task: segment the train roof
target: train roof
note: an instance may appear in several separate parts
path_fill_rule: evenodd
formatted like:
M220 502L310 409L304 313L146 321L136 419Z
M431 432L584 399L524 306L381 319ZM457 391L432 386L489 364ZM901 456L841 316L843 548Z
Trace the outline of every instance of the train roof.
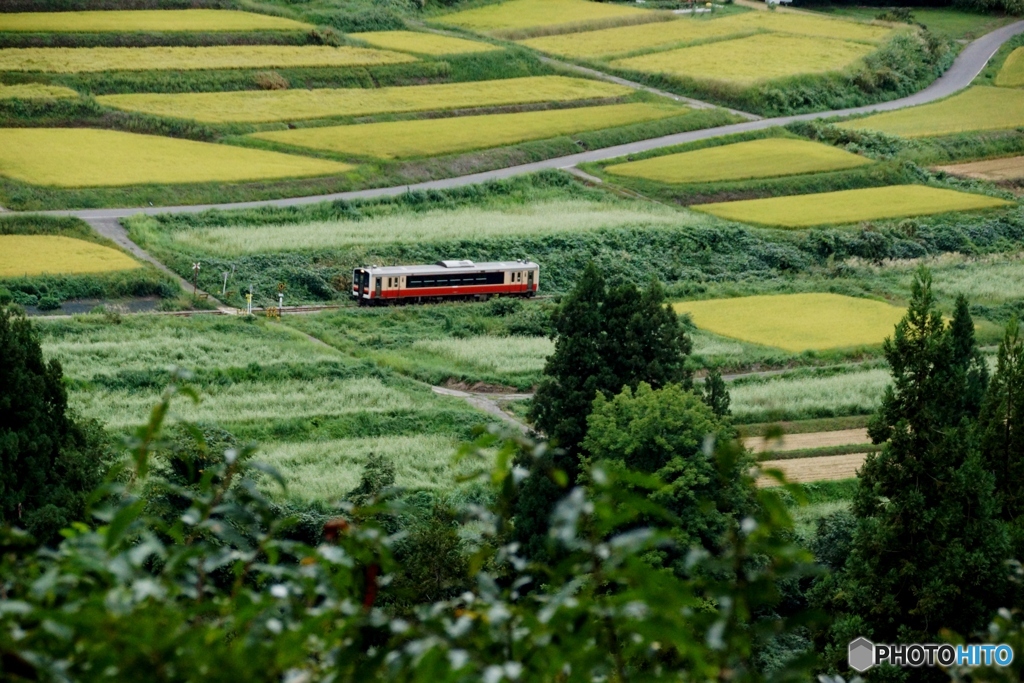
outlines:
M397 275L433 274L457 272L490 271L502 271L533 268L539 268L538 264L531 261L520 260L516 261L488 262L475 263L468 260L449 260L447 261L440 261L434 264L399 266L366 266L358 269L367 270L376 275L392 276Z

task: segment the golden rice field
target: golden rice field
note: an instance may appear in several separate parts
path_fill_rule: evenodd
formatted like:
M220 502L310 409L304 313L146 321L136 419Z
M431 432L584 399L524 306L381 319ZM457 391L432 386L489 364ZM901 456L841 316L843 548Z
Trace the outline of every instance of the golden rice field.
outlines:
M309 30L311 25L284 18L233 10L186 9L179 10L68 11L52 12L0 13L0 32L193 32L283 30Z
M965 132L1008 129L1024 126L1024 90L981 86L976 86L944 100L911 108L882 113L838 124L840 128L870 130L911 138L947 135Z
M509 0L442 16L437 19L438 23L450 24L472 30L487 31L530 28L540 26L583 23L617 18L643 15L647 10L608 3L599 3L588 0Z
M893 34L892 28L793 13L748 12L719 18L690 17L669 21L533 38L521 41L525 45L544 52L579 58L602 58L642 51L651 51L690 43L703 42L761 32L777 32L858 42L877 43Z
M684 114L688 110L674 105L636 103L557 110L336 126L255 133L252 137L300 147L326 150L347 154L389 159L432 156L514 144L521 142L626 125Z
M997 182L1013 180L1024 179L1024 156L995 159L936 167L937 169L953 175Z
M0 84L0 99L52 99L75 98L79 96L75 90L66 87L34 83L7 85Z
M677 312L689 314L697 327L723 336L794 352L798 352L880 344L904 315L906 310L882 302L826 293L769 295L675 303L673 307Z
M351 37L365 42L374 47L402 52L434 56L483 52L503 49L498 46L482 42L449 36L420 32L397 30L351 34Z
M359 47L243 45L242 46L158 47L20 48L0 49L0 71L73 73L108 71L174 70L366 66L402 63L416 61L415 57L399 53Z
M834 39L773 33L769 33L621 59L611 62L612 67L647 73L686 77L694 80L723 82L743 86L792 76L840 71L852 65L875 49L872 45Z
M5 278L25 276L85 274L127 270L139 268L140 264L127 255L112 248L78 239L49 235L0 235L0 276Z
M353 169L351 165L325 160L210 143L98 129L24 128L0 129L0 175L30 184L63 187L118 186L157 183L161 184L248 181L338 174Z
M633 92L627 87L593 80L560 76L537 76L499 80L361 89L301 89L172 94L151 93L98 96L97 101L106 106L165 117L188 119L209 123L244 122L269 122L343 116L358 116L379 113L395 113L547 102L555 102L620 97Z
M1024 48L1018 48L1009 55L996 77L995 84L999 86L1010 87L1015 87L1024 86Z
M690 208L734 221L790 228L800 228L826 224L841 224L878 219L935 214L1012 206L1012 202L992 197L918 185L884 187L698 205Z
M789 138L769 138L707 148L608 166L605 171L617 175L641 178L667 183L693 183L762 178L848 169L872 163L869 159L825 144Z

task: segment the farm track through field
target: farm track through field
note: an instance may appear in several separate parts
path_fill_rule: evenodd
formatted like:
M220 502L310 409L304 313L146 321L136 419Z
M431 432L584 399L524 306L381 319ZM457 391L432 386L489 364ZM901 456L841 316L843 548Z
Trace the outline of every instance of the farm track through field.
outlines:
M26 213L73 216L85 219L117 219L141 213L152 215L170 213L195 213L213 209L229 210L273 206L298 206L326 201L363 199L400 195L410 191L445 189L470 185L551 169L566 169L585 162L601 161L647 151L701 140L785 125L792 122L894 110L923 104L947 97L969 86L1004 42L1024 31L1023 20L983 35L965 47L947 72L925 89L908 97L863 107L757 120L660 137L491 171L409 185L361 190L324 195L235 203L181 206L47 211Z
M802 483L819 481L849 479L857 476L857 472L863 464L866 457L865 453L854 454L768 461L759 462L761 469L777 469L783 472L788 482L793 483ZM759 486L772 486L777 485L776 480L768 477L761 477L757 482Z

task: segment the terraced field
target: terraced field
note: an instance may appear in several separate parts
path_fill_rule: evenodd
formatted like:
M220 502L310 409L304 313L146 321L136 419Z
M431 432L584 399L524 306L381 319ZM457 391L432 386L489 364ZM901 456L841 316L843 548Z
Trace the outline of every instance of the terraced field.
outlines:
M501 146L581 132L609 128L685 114L688 110L674 105L635 103L559 110L349 125L254 133L251 137L303 148L326 150L343 154L389 159L433 156Z
M0 277L10 277L46 275L74 275L138 269L140 264L125 254L112 248L78 239L51 235L8 235L0 235Z
M895 32L891 28L792 13L749 12L720 18L702 17L688 17L670 21L532 38L521 41L524 45L545 52L574 58L593 59L609 58L636 52L651 52L701 42L707 42L765 32L774 32L875 44L891 36Z
M1012 87L1017 87L1024 86L1024 48L1018 48L1009 55L996 77L995 82L997 86Z
M796 352L862 346L879 345L892 331L906 310L881 302L826 293L799 294L754 296L675 303L673 307L677 312L689 314L698 327L722 336Z
M0 175L30 184L64 187L90 187L136 185L148 183L184 183L223 182L330 175L343 173L352 169L350 165L331 161L180 139L96 129L30 128L0 129Z
M572 30L602 22L658 19L652 13L642 9L607 3L593 3L586 0L510 0L506 2L492 4L438 17L437 22L476 31L495 33L516 29L543 27L560 27Z
M938 166L936 169L953 175L991 181L995 182L1017 180L1024 178L1024 156L994 159L952 165Z
M374 88L327 89L301 89L172 94L147 93L100 96L96 101L114 108L160 116L212 123L246 122L250 123L453 109L547 102L558 102L621 97L632 92L626 87L592 80L559 76L537 76L499 80Z
M253 45L240 46L228 45L201 47L162 47L14 48L0 49L0 71L64 73L76 73L114 71L174 70L367 66L406 63L417 59L410 55L368 48L352 47Z
M1024 126L1024 90L982 86L976 86L944 100L911 108L878 114L837 124L841 128L856 130L869 130L911 138L947 135L968 132L1011 129Z
M306 30L312 29L311 25L281 17L231 10L195 9L177 10L127 10L0 13L0 32L205 32L228 31Z
M451 36L420 32L396 30L351 34L352 38L365 42L373 47L416 54L436 56L485 52L499 50L503 48L487 43L464 39Z
M961 211L968 211L1013 206L1012 202L988 196L915 185L894 186L699 205L690 208L730 220L776 227L799 228L828 224L844 224L876 219L937 214Z
M841 170L872 164L871 160L831 146L799 139L783 138L770 138L713 147L607 166L604 171L616 175L641 178L670 184L712 182L770 177Z
M721 82L739 86L748 86L761 82L804 74L817 74L845 70L876 49L869 44L815 37L779 34L759 34L747 37L621 59L611 62L612 67L623 70L688 78L697 81ZM765 55L786 55L785 59L769 59ZM722 55L730 55L724 61Z

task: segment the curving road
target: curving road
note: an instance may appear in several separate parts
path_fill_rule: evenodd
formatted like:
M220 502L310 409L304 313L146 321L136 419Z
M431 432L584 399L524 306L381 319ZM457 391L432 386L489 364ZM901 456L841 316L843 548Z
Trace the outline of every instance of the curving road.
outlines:
M50 211L33 213L76 216L95 224L104 222L116 224L116 219L138 214L191 213L214 209L240 209L267 206L297 206L325 201L362 199L398 195L411 191L444 189L469 185L550 169L569 169L581 163L605 160L631 154L715 137L785 125L792 122L892 110L919 105L949 96L968 86L986 65L1002 44L1017 34L1024 33L1024 21L1019 21L982 36L965 47L948 71L927 88L908 97L863 107L757 120L660 137L537 162L457 177L394 187L378 188L322 195L249 202L205 205Z

